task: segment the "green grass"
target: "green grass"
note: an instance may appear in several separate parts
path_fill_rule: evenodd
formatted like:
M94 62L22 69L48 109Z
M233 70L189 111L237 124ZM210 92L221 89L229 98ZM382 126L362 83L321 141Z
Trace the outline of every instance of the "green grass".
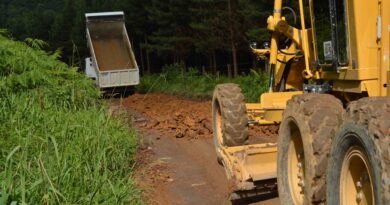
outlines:
M136 133L118 117L113 116L107 109L106 105L99 100L100 93L94 86L92 82L76 70L57 60L59 52L49 54L42 51L36 46L22 42L16 42L0 35L0 204L141 204L140 191L135 187L131 177L137 143Z
M141 79L141 84L137 86L137 91L141 93L158 92L182 96L192 98L211 98L213 93L214 88L217 84L226 83L235 83L240 85L247 102L259 102L259 96L263 93L267 91L268 81L266 75L263 73L257 73L256 71L252 70L250 74L246 76L241 76L231 79L225 76L203 75L199 74L198 70L190 68L185 74L181 65L176 64L174 65L166 66L161 74L144 75Z

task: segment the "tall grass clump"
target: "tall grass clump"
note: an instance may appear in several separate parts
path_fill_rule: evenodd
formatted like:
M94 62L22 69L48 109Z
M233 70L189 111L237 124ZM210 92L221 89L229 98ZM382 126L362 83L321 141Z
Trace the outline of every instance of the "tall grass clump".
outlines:
M214 88L217 84L226 83L235 83L240 85L247 102L259 102L259 96L267 90L268 80L264 73L259 73L253 70L246 76L241 76L231 79L222 75L200 74L198 69L190 68L186 71L181 64L172 64L164 67L162 73L145 75L141 79L141 83L137 87L137 91L141 93L155 92L159 92L193 98L211 98L213 93Z
M140 195L132 181L131 174L137 142L134 131L116 117L110 114L105 105L99 99L100 94L91 81L71 67L57 60L60 52L48 53L40 50L40 41L29 40L25 42L17 42L0 35L0 204L141 204Z

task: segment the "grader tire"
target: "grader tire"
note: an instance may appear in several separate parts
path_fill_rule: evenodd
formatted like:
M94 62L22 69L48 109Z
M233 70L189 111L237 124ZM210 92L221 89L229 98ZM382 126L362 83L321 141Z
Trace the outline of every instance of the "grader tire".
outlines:
M286 109L283 114L282 122L279 130L278 147L278 156L277 177L279 196L282 205L317 204L321 204L325 203L326 193L326 176L327 158L330 148L332 140L341 121L344 110L341 102L336 98L330 95L324 94L317 94L306 94L294 96L288 103Z
M328 167L327 178L328 185L327 188L328 204L354 205L355 204L373 204L384 205L390 203L390 104L390 97L371 97L361 99L350 104L344 117L344 121L339 130L336 136L331 149Z
M213 127L213 132L214 144L218 152L223 146L237 146L242 145L247 143L248 137L248 128L247 130L248 119L246 110L246 106L244 101L244 97L240 88L237 84L223 84L217 85L214 91L212 103Z

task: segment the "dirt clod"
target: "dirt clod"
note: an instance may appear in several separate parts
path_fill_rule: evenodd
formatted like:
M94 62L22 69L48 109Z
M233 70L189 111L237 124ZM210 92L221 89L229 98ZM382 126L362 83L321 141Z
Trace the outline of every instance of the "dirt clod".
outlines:
M149 94L145 95L139 94L135 94L123 100L112 102L115 106L123 109L127 109L129 113L133 113L135 111L142 114L144 116L134 117L133 122L137 128L158 130L162 134L176 138L196 139L203 138L212 138L211 101L196 101L184 99L173 96L162 94ZM278 131L278 126L249 126L249 143L262 143L275 142Z

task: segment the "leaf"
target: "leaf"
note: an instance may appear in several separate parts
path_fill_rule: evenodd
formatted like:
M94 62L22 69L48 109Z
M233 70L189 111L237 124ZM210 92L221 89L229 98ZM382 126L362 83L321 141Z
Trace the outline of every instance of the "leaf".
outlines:
M6 204L7 200L8 202L8 196L9 198L8 194L1 192L0 193L0 204Z
M56 158L58 165L59 167L60 165L60 158L58 149L58 145L56 141L55 137L51 136L48 138L50 138L50 142L51 141L54 148Z
M18 146L13 149L8 155L6 159L6 162L8 162L11 158L21 147L19 144Z
M7 35L8 34L8 30L6 29L1 28L0 30L0 34L3 35Z
M42 48L49 46L47 45L49 44L44 41L39 39L27 38L24 40L26 43L26 44L35 49L39 50L44 49Z

